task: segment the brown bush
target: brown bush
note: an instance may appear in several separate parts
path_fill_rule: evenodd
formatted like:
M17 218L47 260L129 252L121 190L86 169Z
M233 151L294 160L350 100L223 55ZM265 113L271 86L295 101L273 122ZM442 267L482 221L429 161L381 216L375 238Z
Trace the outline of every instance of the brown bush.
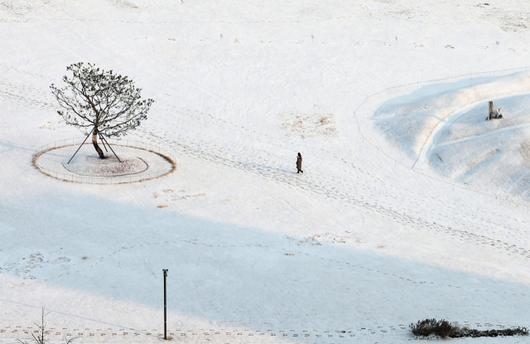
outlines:
M411 332L416 336L426 337L429 336L437 336L442 338L481 337L515 336L518 335L528 335L528 330L524 327L520 327L505 329L480 330L474 329L470 329L466 327L461 327L444 319L439 320L433 319L426 319L417 322L416 324L410 324Z

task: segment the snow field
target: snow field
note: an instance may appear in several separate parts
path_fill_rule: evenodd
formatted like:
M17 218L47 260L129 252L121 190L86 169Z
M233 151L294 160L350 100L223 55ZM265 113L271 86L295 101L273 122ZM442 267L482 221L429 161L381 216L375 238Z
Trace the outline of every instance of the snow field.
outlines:
M476 125L446 120L474 105L493 95L497 98L529 91L527 73L513 74L527 65L528 33L524 25L530 8L521 1L486 4L428 1L237 2L96 1L86 2L5 0L0 5L0 159L0 342L11 343L36 323L45 304L54 341L69 333L84 333L77 343L158 342L161 328L161 268L169 268L169 329L180 342L247 343L409 343L408 323L427 317L443 317L481 328L528 325L530 250L527 201L506 194L506 189L466 185L432 169L430 153L448 137L465 137ZM83 59L130 75L143 89L143 94L156 99L147 122L129 138L168 149L179 168L168 177L130 185L87 185L66 183L47 177L31 167L32 155L44 144L82 134L61 124L47 86L62 76L65 66ZM418 111L410 122L387 116L383 133L375 122L377 111L397 98L410 107L429 106L430 111ZM305 156L304 176L294 174L294 159L298 150ZM468 165L468 160L454 161L447 170ZM480 342L505 343L513 339L494 338Z

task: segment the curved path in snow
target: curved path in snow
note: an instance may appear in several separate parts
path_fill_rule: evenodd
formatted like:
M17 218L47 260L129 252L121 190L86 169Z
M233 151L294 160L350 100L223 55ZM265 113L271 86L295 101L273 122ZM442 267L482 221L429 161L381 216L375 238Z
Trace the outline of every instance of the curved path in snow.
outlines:
M392 149L382 136L371 125L372 111L385 100L396 94L401 94L406 91L430 82L391 87L368 98L354 113L358 127L357 140L352 146L362 146L363 154L347 149L343 152L331 152L324 149L317 153L322 160L318 166L311 166L311 171L300 177L292 173L292 166L284 162L292 160L291 152L282 150L271 136L215 116L194 111L178 114L184 118L192 118L206 127L214 127L219 134L229 136L237 135L239 140L245 140L248 144L235 143L231 145L219 144L209 139L202 139L195 134L187 132L185 126L170 129L150 128L139 129L135 135L146 141L194 158L242 170L297 189L347 203L383 216L395 222L423 231L433 231L460 241L530 260L529 232L523 227L529 223L516 212L525 212L526 205L497 195L481 192L458 185L435 175L407 168L404 160L392 156ZM37 90L3 82L4 89L0 95L43 109L51 109L55 106ZM178 110L169 105L164 107L167 114ZM470 203L476 204L474 211L469 211ZM325 167L340 164L340 169ZM411 188L403 188L407 183ZM262 149L271 146L275 149Z
M330 166L335 166L331 160L341 163L339 171L326 169L325 159L319 166L312 166L311 172L301 177L295 175L284 161L289 161L289 157L281 151L273 154L254 145L240 145L222 146L208 140L201 140L182 133L151 129L142 129L140 136L149 141L154 140L160 144L198 159L205 160L246 171L304 191L312 192L331 199L342 201L387 217L398 223L413 227L421 231L434 231L451 237L457 240L529 259L528 232L520 226L521 217L516 215L507 217L506 213L525 212L525 205L515 201L461 186L439 177L410 169L396 167L384 152L381 141L372 145L371 149L362 156L349 152L342 154L322 150L318 155L330 160ZM257 141L264 145L271 144L271 138L252 130L213 116L196 112L185 114L197 120L203 120L205 125L215 126L219 132L228 134L237 129L237 134L247 138L248 142ZM369 133L371 112L357 109L356 115L364 125L358 127L361 137L376 137L374 133ZM388 99L389 93L403 92L404 86L389 88L390 92L379 93L377 99ZM468 198L464 206L451 201L452 195L447 192ZM396 187L396 178L403 184L411 183L410 190ZM469 213L469 201L477 205L475 211ZM477 202L477 198L483 198L484 202ZM480 94L482 99L490 94ZM379 155L379 159L374 159L373 154ZM380 162L375 167L374 161Z

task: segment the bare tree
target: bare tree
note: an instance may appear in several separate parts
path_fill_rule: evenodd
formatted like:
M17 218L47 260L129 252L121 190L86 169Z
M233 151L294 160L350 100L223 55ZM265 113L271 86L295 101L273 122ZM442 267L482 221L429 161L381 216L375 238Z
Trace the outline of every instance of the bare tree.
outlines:
M45 336L47 323L45 321L45 311L44 307L42 307L41 312L41 321L39 325L39 323L35 323L36 328L37 326L37 331L35 331L31 333L32 339L35 344L46 344L47 340ZM28 343L19 339L17 341L21 344L26 344Z
M147 114L154 100L141 98L141 89L136 87L133 81L126 76L119 75L110 70L103 70L90 63L79 62L66 67L69 74L61 78L64 84L61 88L53 84L49 86L61 109L57 111L67 124L84 129L88 135L92 134L92 143L100 158L104 160L105 156L98 144L98 137L104 136L108 137L124 135L128 131L139 126L141 121L147 118Z
M32 331L31 335L32 337L31 342L34 344L49 344L48 337L46 336L48 329L47 331L47 326L45 309L46 308L42 307L41 312L41 320L40 324L35 322L36 330ZM64 340L65 344L72 344L78 337L66 337L65 335ZM28 344L28 342L20 339L16 339L19 344Z

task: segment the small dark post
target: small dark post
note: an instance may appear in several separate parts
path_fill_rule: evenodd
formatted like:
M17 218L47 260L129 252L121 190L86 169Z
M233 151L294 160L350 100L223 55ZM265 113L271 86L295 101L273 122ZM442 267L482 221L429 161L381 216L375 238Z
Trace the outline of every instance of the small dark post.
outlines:
M168 269L163 269L164 289L164 340L167 340L167 293L166 282Z

